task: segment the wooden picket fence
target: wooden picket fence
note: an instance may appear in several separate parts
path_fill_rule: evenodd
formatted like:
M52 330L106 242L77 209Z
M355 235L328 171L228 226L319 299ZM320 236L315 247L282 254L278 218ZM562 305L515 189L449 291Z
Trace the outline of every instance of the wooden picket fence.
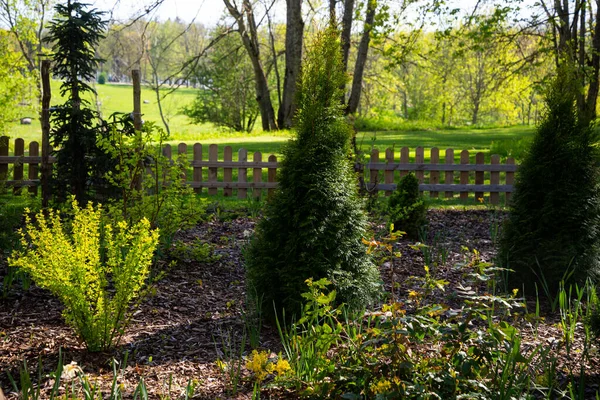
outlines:
M489 202L497 205L500 201L500 193L505 193L505 200L508 201L513 190L514 176L517 169L513 158L508 158L505 164L500 164L500 156L492 155L490 164L485 164L484 154L480 152L474 155L475 164L470 162L470 153L464 149L460 154L459 163L455 163L455 150L446 148L443 164L441 161L439 149L434 147L430 151L429 163L425 163L425 150L421 147L416 147L414 163L410 161L410 150L406 147L400 148L398 160L393 149L387 149L382 161L378 150L374 149L370 155L370 160L365 166L367 179L365 183L366 189L371 192L382 191L387 195L391 194L400 178L413 171L420 182L420 190L435 198L440 197L453 198L457 192L460 199L468 199L473 192L476 199L484 198L485 193L489 193ZM192 159L189 164L190 168L184 179L196 192L201 193L205 187L209 195L216 195L221 189L224 196L234 196L234 188L238 198L247 198L249 189L252 190L252 197L260 198L264 189L271 195L277 186L277 169L279 165L276 155L269 155L264 162L262 152L254 152L250 161L247 149L239 149L237 156L237 161L233 161L233 148L227 145L223 150L223 160L218 160L219 148L214 144L208 146L208 158L204 157L205 146L196 142L191 149ZM31 193L36 194L40 181L39 172L42 159L39 154L39 143L31 142L26 153L24 139L16 139L14 143L14 154L9 156L9 137L0 137L0 179L18 194L21 187L28 187ZM176 148L177 155L188 155L189 146L182 142ZM172 159L174 150L171 145L164 145L162 152L167 158ZM28 165L27 179L24 178L24 165ZM13 165L12 172L12 179L9 179L9 165ZM49 156L49 164L55 161Z

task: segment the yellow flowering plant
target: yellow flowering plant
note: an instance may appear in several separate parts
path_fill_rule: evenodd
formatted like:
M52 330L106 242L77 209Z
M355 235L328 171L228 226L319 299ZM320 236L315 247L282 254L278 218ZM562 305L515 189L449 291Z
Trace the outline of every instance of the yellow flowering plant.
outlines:
M100 351L109 348L116 337L120 336L128 321L128 312L131 302L138 297L145 285L159 237L158 230L152 230L146 218L131 226L122 221L114 225L102 223L102 206L95 208L90 204L81 209L73 199L73 218L70 229L65 228L70 224L62 221L60 213L52 210L37 213L34 223L27 209L25 213L26 227L20 231L22 250L14 251L8 263L12 266L20 268L28 273L39 287L46 289L58 297L65 306L64 315L67 322L73 326L90 351Z

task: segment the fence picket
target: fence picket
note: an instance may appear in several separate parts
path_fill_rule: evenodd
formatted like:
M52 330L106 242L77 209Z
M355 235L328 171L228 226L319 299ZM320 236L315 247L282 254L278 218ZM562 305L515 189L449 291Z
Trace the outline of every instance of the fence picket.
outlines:
M39 163L30 163L29 165L28 178L30 181L34 181L38 179L39 171ZM39 157L39 143L34 141L29 144L29 157ZM30 194L37 196L38 192L38 185L33 185L28 188Z
M227 183L231 183L233 175L232 173L233 169L230 167L225 167L223 170L223 180ZM224 149L224 162L232 162L232 147L227 145ZM222 194L226 197L232 196L234 190L230 187L225 187Z
M400 164L408 164L410 161L410 155L409 148L407 147L402 147L401 150ZM407 175L409 171L405 170L400 170L400 174L399 172L400 178L401 178Z
M268 182L271 183L275 183L276 181L277 173L277 169L273 167L269 167L268 170ZM278 158L274 155L270 155L268 159L269 164L270 163L276 163ZM274 195L275 190L274 188L269 188L268 191L268 196L269 198Z
M367 189L370 192L377 189L375 189L378 184L378 179L379 171L375 169L371 168L370 171L370 179L369 184ZM371 153L370 164L374 164L379 163L379 151L377 148L373 148Z
M460 183L461 185L465 185L469 183L469 172L467 171L461 171L460 174ZM467 150L463 150L461 153L460 159L460 163L463 164L469 164L469 153ZM460 200L464 200L468 199L468 194L470 194L466 191L461 191L460 194Z
M496 185L500 183L500 173L498 172L492 171L490 174L490 184L494 185L495 183ZM497 192L491 192L490 195L490 203L493 204L498 204L499 202L499 193ZM492 155L491 158L491 163L492 165L496 165L500 163L500 156L498 155Z
M394 182L394 171L392 170L387 170L384 172L385 182L387 184L393 184ZM389 164L393 164L394 162L394 150L391 148L387 148L386 151L386 163ZM392 194L392 190L389 190L385 191L385 196L389 196Z
M186 160L187 160L187 144L185 143L180 143L178 146L178 163L182 158ZM185 164L181 165L182 169L181 178L183 184L187 183L187 168L185 168Z
M475 174L475 184L478 185L482 185L484 182L484 172L482 171L476 171ZM475 157L476 163L480 165L485 163L484 162L484 155L482 152L478 152ZM481 192L475 192L475 198L476 200L481 199L483 199L485 193Z
M7 136L1 136L0 139L0 156L8 156L9 146L9 137ZM8 162L4 162L0 161L0 180L6 180L8 177Z
M445 156L445 164L450 165L454 164L454 150L452 149L446 149ZM450 170L445 172L445 176L444 181L445 184L453 184L454 182L454 172ZM454 196L454 192L452 191L446 191L445 193L445 197L448 198L453 198Z
M437 147L433 147L430 151L430 164L435 165L439 164L439 150ZM439 171L432 170L430 173L430 184L436 185L439 184L439 178L440 174ZM435 198L439 197L438 196L438 192L436 191L431 191L430 193L430 197Z
M257 183L261 183L262 181L262 168L256 167L258 168L253 168L253 181L255 184ZM262 190L258 184L253 189L253 197L256 199L260 199L262 192ZM262 156L261 152L255 152L253 156L253 161L256 163L261 163L262 161Z
M193 145L193 159L194 163L193 172L193 182L199 185L193 189L197 193L201 193L202 189L201 184L203 179L202 174L202 167L195 163L201 163L203 155L202 154L202 146L199 142Z
M415 153L415 162L417 165L422 164L420 165L424 164L424 151L423 147L420 146L416 148ZM419 169L415 170L415 175L418 180L419 184L423 184L424 182L424 171Z
M247 168L240 167L238 170L238 182L245 184L247 183ZM238 152L238 162L247 162L247 150L242 148ZM247 189L242 187L238 188L238 198L243 199L247 198Z
M218 190L217 187L210 186L211 183L217 182L217 167L208 167L208 181L209 185L208 194L211 195L216 195ZM209 161L214 162L218 161L218 146L215 144L211 144L209 147Z

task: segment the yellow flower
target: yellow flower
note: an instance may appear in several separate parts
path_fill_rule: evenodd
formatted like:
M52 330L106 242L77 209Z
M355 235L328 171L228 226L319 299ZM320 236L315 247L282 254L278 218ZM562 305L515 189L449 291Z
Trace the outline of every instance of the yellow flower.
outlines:
M481 203L485 202L484 201L484 198L483 197L479 197L477 200Z
M391 389L391 382L385 379L382 379L375 384L371 386L371 390L376 394L383 394L389 392Z
M518 293L518 289L516 288L515 287L512 291L513 298L515 298L516 297Z
M281 376L287 374L285 373L291 370L291 369L290 365L288 361L284 359L279 359L279 360L275 366L274 369L278 376Z
M252 353L246 364L246 368L250 371L254 373L256 378L259 382L265 379L267 375L272 372L273 368L272 364L268 364L268 354L266 351L260 352L254 349Z
M416 291L412 290L410 290L408 294L410 299L415 299L419 297L419 295Z

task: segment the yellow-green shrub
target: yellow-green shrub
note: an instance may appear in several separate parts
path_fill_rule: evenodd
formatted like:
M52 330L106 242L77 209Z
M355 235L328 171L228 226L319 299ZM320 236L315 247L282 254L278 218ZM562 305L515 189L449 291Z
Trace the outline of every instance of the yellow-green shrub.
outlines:
M129 304L137 297L144 286L158 241L158 230L150 230L150 223L144 219L130 227L123 221L114 226L101 223L102 210L100 205L95 210L90 203L86 208L81 208L73 201L74 215L70 232L66 229L67 224L62 221L59 212L51 210L45 215L42 211L36 215L36 222L32 221L26 209L26 228L20 232L23 251L15 251L9 261L10 265L24 269L39 287L47 289L59 298L65 306L64 316L68 323L72 325L91 351L103 350L111 346L113 339L122 332L128 320Z

